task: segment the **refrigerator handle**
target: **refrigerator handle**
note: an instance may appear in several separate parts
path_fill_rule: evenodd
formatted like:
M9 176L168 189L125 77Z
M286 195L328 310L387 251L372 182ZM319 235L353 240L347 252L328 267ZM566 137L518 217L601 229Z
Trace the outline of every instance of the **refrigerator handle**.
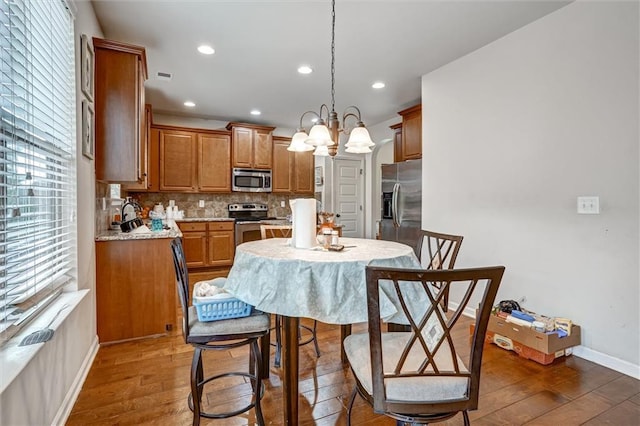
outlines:
M393 188L392 203L392 217L393 223L395 227L399 227L400 225L398 215L398 200L399 196L400 184L399 183L395 183Z

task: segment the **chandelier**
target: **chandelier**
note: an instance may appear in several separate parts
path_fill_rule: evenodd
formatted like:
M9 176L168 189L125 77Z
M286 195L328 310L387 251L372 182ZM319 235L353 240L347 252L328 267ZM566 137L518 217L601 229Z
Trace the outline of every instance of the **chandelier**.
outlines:
M338 151L340 131L349 136L345 148L347 153L371 153L371 147L375 145L372 141L368 131L362 121L360 110L355 106L349 106L344 111L341 124L335 111L335 0L332 0L331 61L331 111L325 103L321 105L319 112L307 111L300 116L300 123L287 150L296 152L315 150L313 154L334 157ZM304 117L308 114L313 115L315 123L307 134L302 124ZM345 126L348 119L355 119L355 124L350 130Z

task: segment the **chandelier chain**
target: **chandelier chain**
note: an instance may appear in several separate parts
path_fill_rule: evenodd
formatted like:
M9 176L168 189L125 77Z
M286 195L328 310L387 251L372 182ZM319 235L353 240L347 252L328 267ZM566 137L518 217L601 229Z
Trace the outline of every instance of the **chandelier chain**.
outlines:
M331 45L331 111L335 111L335 0L332 0L332 22Z

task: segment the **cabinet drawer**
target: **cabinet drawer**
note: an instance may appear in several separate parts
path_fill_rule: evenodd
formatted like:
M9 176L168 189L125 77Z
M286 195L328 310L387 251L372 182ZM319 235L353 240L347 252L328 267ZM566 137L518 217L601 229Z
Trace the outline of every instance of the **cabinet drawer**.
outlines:
M213 222L209 222L209 230L212 231L230 231L234 229L234 222L232 221L217 221Z
M182 232L198 231L202 232L206 232L207 228L207 223L205 222L184 222L179 224L179 227Z

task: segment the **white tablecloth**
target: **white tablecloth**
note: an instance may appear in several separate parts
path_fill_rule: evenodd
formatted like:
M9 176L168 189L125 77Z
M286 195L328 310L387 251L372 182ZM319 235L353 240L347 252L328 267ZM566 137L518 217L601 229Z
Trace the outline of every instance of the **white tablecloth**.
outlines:
M390 241L347 238L341 238L340 243L346 246L343 251L337 252L291 248L287 239L275 238L244 243L237 247L234 263L224 288L240 299L264 311L294 317L306 317L334 324L349 324L367 321L367 313L365 267L369 265L420 269L420 264L411 247ZM407 323L403 315L395 315L399 310L397 300L386 296L391 294L382 285L381 300L381 315L383 319L402 324ZM418 292L414 295L405 295L411 304L423 309L431 303L423 292Z

